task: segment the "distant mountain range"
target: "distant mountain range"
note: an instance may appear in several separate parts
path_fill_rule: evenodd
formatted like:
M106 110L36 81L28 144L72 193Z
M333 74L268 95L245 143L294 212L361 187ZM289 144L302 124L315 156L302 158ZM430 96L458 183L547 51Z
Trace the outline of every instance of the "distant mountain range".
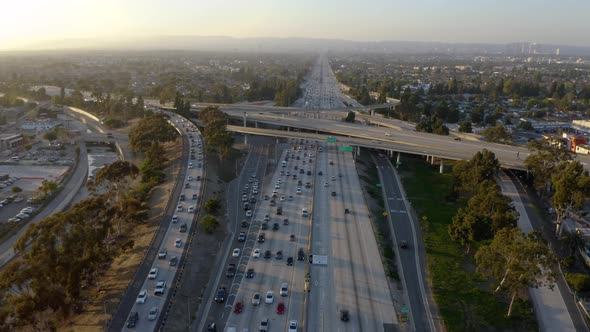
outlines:
M297 38L238 38L222 36L153 36L112 40L104 39L74 39L58 40L28 45L25 49L38 50L92 49L145 50L190 50L252 52L316 52L320 51L382 53L437 53L460 54L547 54L569 56L573 55L584 56L590 56L590 47L528 43L495 44L477 43L455 43L400 41L376 41L372 42L331 39Z

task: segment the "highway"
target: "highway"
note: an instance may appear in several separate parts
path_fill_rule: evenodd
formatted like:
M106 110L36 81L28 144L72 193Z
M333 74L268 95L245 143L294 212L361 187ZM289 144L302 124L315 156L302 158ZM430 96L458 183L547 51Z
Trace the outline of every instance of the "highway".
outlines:
M127 330L126 326L132 313L138 312L138 320L134 330L145 331L152 331L156 329L166 303L173 280L182 255L188 234L193 224L194 212L188 212L189 207L196 208L197 196L193 200L193 195L200 195L201 181L196 181L197 176L202 176L203 167L197 167L202 160L188 160L188 145L192 149L198 149L198 158L202 158L202 147L196 147L202 141L195 127L182 118L173 114L169 114L174 122L176 127L183 133L182 137L184 146L180 170L178 175L179 179L172 192L161 223L143 260L137 270L134 279L130 284L117 309L108 327L108 331L116 331ZM166 287L161 295L155 295L155 287L157 281L166 281ZM146 290L147 297L144 303L138 300L139 292ZM148 279L148 274L152 268L157 268L157 276L153 279ZM189 139L187 129L196 130L192 134L195 139L195 144ZM147 318L152 307L158 309L153 317ZM181 232L180 228L185 223L187 227L186 232ZM165 257L159 258L164 249L168 250ZM181 193L185 195L184 201L179 201ZM170 262L176 256L176 265ZM176 239L180 239L180 245L176 246ZM182 204L182 212L178 208L178 204ZM177 215L177 221L173 220L173 215Z
M391 162L385 158L380 158L376 160L379 177L382 185L388 220L393 236L393 244L400 267L400 274L406 293L404 301L408 304L410 321L414 331L436 331L427 299L428 295L425 288L426 275L422 266L426 266L426 259L424 255L420 233L420 226L419 221L412 218L403 189ZM399 244L405 240L408 245L408 249L402 249Z

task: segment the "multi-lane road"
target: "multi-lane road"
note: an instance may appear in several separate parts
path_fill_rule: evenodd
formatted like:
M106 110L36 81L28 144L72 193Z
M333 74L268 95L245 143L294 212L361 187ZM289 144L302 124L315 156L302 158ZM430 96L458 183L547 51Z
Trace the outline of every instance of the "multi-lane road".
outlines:
M152 331L156 329L162 317L174 278L180 262L192 225L198 198L199 199L203 173L203 142L196 127L185 119L170 113L172 123L182 135L186 150L190 150L190 158L183 152L182 165L179 175L180 180L170 196L170 202L160 226L154 237L153 243L150 247L134 278L122 300L117 311L109 325L109 331L119 331L129 329L144 331ZM158 283L162 286L162 291L156 290Z

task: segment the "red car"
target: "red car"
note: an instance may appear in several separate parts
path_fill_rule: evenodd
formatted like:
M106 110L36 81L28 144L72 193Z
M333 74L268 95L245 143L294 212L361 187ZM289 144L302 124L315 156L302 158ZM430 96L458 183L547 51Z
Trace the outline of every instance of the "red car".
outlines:
M284 302L280 302L279 304L278 302L277 308L276 310L277 314L284 314L285 310L285 306Z
M243 303L240 301L239 301L235 303L234 308L234 313L238 313L237 314L242 312L243 308Z

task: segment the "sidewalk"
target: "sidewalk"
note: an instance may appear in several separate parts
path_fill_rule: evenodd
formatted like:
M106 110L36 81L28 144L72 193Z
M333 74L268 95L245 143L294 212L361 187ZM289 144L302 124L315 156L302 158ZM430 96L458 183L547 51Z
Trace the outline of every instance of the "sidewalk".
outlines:
M568 311L559 287L556 287L552 290L547 287L540 287L538 288L530 288L529 292L535 311L540 331L558 331L562 332L569 331L576 331L573 321ZM534 230L519 194L514 184L508 176L502 171L498 178L502 193L512 200L515 208L519 212L520 216L518 222L518 226L523 232L527 233Z

